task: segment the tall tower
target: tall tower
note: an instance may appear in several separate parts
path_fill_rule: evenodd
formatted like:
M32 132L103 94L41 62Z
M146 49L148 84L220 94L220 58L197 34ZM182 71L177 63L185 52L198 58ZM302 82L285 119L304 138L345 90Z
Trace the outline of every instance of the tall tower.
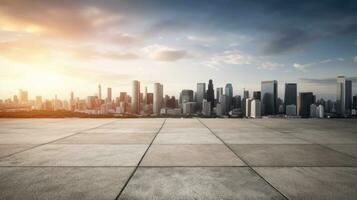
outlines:
M345 76L338 76L337 79L337 84L336 107L336 111L338 115L343 116L348 115L351 110L352 98L352 82L351 80L347 80Z
M107 88L107 100L108 104L110 102L112 102L112 89L111 88Z
M132 83L132 101L131 103L132 113L136 114L140 114L140 82L136 80L135 79Z
M207 101L211 103L211 111L213 110L214 104L214 94L213 81L210 79L209 81L207 93Z
M223 88L221 87L217 88L216 89L216 97L217 103L220 103L220 98L223 94Z
M196 99L199 110L202 110L202 107L203 99L207 98L205 97L206 95L205 96L206 90L206 84L204 83L197 83Z
M284 101L285 107L289 105L293 105L297 106L297 84L295 83L287 83L285 84L285 88ZM285 109L286 111L286 108Z
M229 112L231 110L232 106L233 90L232 84L231 83L227 83L225 87L226 103L226 112Z
M277 112L278 114L277 98L278 94L277 95L278 90L277 85L277 81L275 80L271 80L273 81L262 81L261 84L261 97L262 101L261 102L262 110L261 108L262 115L275 115Z
M145 87L144 95L143 100L143 104L146 105L147 105L147 87Z
M154 83L154 89L153 106L153 113L156 114L160 114L161 106L162 106L163 94L163 85L159 83Z
M98 96L99 100L102 100L101 87L100 83L98 86Z

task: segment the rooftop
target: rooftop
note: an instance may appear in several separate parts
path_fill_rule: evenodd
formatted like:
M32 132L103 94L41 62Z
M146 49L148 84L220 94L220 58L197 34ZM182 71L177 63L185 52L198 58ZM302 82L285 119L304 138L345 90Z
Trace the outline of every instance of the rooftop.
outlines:
M357 199L357 119L172 119L74 119L0 119L0 199L166 199Z

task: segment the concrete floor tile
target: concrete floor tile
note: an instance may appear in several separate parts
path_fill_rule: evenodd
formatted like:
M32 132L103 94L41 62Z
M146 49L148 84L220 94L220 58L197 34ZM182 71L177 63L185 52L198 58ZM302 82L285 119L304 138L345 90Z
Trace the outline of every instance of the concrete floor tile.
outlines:
M0 145L0 157L8 156L8 155L28 149L34 146L32 145L18 145L14 144L16 145Z
M276 132L253 132L249 133L217 133L217 136L221 138L225 143L230 144L307 144L309 143L305 141L297 138L290 135Z
M156 133L82 133L84 134L78 134L58 141L55 143L70 144L150 144Z
M262 168L258 167L254 169L276 188L282 193L290 199L294 199L298 200L303 199L312 199L317 200L336 199L353 200L357 199L357 192L356 188L357 182L357 168L341 167L334 167L330 168L322 167L304 167L282 168Z
M141 164L143 166L244 166L245 164L231 151L224 145L185 145L159 145L155 144L150 147Z
M222 144L222 143L216 136L211 133L198 133L194 134L190 133L181 133L161 134L161 133L154 139L154 144Z
M181 133L199 134L203 134L205 133L207 134L211 134L211 131L209 129L205 128L188 128L190 127L182 128L168 128L164 126L160 131L160 134L167 134L176 133L174 134Z
M330 148L335 150L341 152L348 154L357 158L357 144L336 144L334 145L325 145L328 146Z
M332 130L326 131L318 130L310 131L312 130L308 131L300 132L289 133L292 135L314 143L323 144L357 144L357 134L355 133L351 133L341 132Z
M230 145L234 152L239 155L242 159L252 166L357 166L357 159L352 157L329 149L318 145L298 145L291 144L287 145Z
M144 153L148 145L90 145L82 144L76 145L68 144L55 144L53 145L44 145L0 160L0 166L136 166Z
M14 200L29 199L39 200L56 199L60 200L75 199L91 199L95 200L100 199L106 199L111 200L115 198L134 169L130 167L104 167L100 168L96 167L27 167L0 167L0 199Z
M174 168L146 168L140 167L136 172L119 199L131 199L135 200L144 199L173 199L171 200L180 199L211 199L213 200L220 199L284 199L283 197L250 169L245 167L198 167L190 168L186 167Z

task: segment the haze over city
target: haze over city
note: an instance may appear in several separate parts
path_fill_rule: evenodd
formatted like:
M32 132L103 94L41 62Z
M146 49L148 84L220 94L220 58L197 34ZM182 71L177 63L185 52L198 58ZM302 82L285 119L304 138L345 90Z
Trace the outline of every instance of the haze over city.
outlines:
M2 0L0 6L0 98L10 97L20 89L28 90L31 98L40 95L46 98L53 98L55 94L60 98L68 98L70 92L74 91L76 95L83 98L94 93L99 83L105 88L110 86L116 95L123 91L131 91L131 80L138 80L152 92L153 83L158 82L165 84L165 94L177 96L182 89L195 89L197 83L213 79L216 87L223 87L228 83L232 83L235 94L243 95L243 88L251 91L260 90L260 81L265 80L278 80L279 97L283 97L285 82L298 82L298 91L313 91L319 98L336 99L336 75L346 75L353 83L353 94L356 94L357 72L357 4L353 1L328 1L323 3L314 1L299 1L286 3L286 1L261 2L253 1L179 1L49 1Z

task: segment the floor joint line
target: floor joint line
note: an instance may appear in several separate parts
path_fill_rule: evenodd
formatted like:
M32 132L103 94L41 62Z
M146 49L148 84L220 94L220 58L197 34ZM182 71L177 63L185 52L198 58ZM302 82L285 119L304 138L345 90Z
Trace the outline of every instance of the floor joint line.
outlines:
M233 150L226 142L217 135L204 123L198 118L196 119L204 126L216 137L233 153L250 169L259 177L270 186L276 191L283 197L288 200L287 196L286 196L275 187L263 177L255 170L242 158L235 152Z
M159 133L162 129L164 125L166 122L167 118L165 118L159 129L156 133L146 150L142 156L138 163L135 167L133 171L130 175L121 189L119 193L116 197L115 200L118 200L128 184L136 172L145 156L152 145L155 139Z

